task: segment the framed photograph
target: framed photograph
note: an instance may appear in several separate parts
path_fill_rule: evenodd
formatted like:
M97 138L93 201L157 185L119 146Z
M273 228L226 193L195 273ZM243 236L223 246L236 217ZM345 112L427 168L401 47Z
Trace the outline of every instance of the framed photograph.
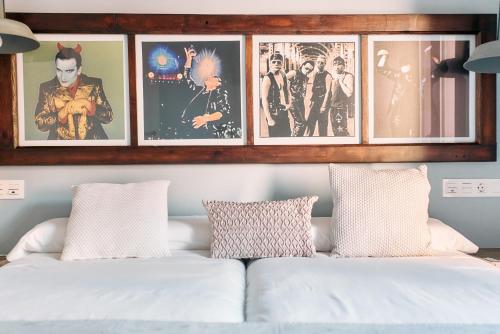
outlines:
M476 82L475 73L465 70L463 65L475 47L475 35L372 35L368 37L369 111L369 142L378 144L401 143L471 143L476 141L476 113L475 109L476 91Z
M136 35L137 106L138 122L138 145L244 145L246 141L245 125L244 88L245 90L243 36L236 35Z
M298 36L278 35L255 35L253 39L253 98L254 144L259 145L350 144L359 144L360 138L359 39L358 35L302 35Z
M40 42L40 49L17 55L18 130L19 146L124 146L130 144L127 39L126 35L36 34L37 38Z

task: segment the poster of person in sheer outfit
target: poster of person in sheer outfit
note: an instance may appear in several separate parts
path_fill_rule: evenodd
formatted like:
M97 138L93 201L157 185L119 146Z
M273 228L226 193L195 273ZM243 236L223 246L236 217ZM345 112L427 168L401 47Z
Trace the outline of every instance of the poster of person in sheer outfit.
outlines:
M475 74L464 69L463 65L468 58L475 44L474 36L462 35L374 35L368 37L369 53L369 139L371 143L424 143L471 142L475 141Z

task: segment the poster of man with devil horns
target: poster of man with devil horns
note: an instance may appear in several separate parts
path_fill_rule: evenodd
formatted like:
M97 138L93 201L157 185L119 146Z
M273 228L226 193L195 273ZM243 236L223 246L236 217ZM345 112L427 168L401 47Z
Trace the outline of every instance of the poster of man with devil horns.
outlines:
M25 118L24 126L31 120L37 128L39 137L42 132L46 137L45 143L55 143L68 144L77 143L81 145L106 145L110 142L117 143L121 139L126 141L125 134L127 130L123 125L125 121L124 114L126 102L119 103L120 96L114 90L112 95L108 97L106 93L108 86L111 90L113 85L125 86L126 77L117 80L122 72L120 68L113 70L113 60L106 61L106 56L100 57L111 70L98 66L91 52L87 53L87 48L94 52L101 47L105 51L111 49L113 53L113 47L102 43L110 43L105 41L98 41L62 40L46 42L48 48L52 48L52 65L51 74L52 78L39 84L37 103L33 107L34 112L33 117L28 117L29 110L25 107L22 114ZM24 128L24 135L20 138L31 144L29 135L34 131L28 131ZM111 126L116 119L115 114L122 124L117 126ZM26 83L27 75L36 74L30 72L22 71ZM46 77L45 73L37 72L37 78ZM26 62L29 58L29 54L24 59L24 67L31 65ZM105 92L104 85L105 81L107 83ZM118 127L124 131L116 131ZM123 54L118 47L117 51ZM123 91L123 96L128 93Z

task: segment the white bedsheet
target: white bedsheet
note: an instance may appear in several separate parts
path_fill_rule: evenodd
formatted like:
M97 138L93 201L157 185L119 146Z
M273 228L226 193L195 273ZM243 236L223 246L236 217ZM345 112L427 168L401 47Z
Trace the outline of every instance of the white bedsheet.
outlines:
M152 259L123 259L64 262L58 260L59 254L33 254L8 264L0 269L0 321L71 320L85 320L89 319L112 320L120 319L137 320L149 320L191 322L240 322L244 320L245 269L243 263L237 260L217 260L209 258L209 251L174 251L171 257Z
M325 255L319 255L315 258L294 258L262 259L252 262L247 269L247 296L246 307L247 321L286 322L304 322L348 324L405 324L409 325L422 324L492 324L500 334L500 269L471 256L459 254L438 256L405 258L332 258Z

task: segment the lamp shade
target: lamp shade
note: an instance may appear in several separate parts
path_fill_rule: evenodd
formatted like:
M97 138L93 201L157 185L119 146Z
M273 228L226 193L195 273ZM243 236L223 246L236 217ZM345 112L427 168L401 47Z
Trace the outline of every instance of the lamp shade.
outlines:
M36 49L40 46L39 42L36 39L32 32L28 26L20 22L8 19L3 19L3 17L0 21L0 54L11 54L24 52Z
M500 40L497 40L489 42L477 46L468 60L464 65L465 69L475 72L482 73L500 73Z

